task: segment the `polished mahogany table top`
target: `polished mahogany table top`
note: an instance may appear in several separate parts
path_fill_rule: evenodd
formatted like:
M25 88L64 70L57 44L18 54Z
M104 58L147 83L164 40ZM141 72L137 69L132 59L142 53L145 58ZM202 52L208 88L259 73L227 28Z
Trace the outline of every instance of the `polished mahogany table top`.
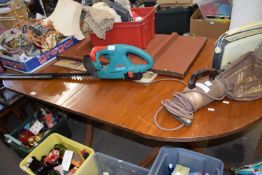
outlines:
M181 92L184 88L183 84L173 81L165 81L148 86L144 86L136 82L121 80L88 80L80 82L69 82L62 80L15 80L17 81L6 80L4 83L6 87L30 97L58 106L66 110L80 115L89 119L93 120L148 138L155 140L173 142L187 142L205 140L217 138L238 132L256 123L262 116L262 99L250 102L238 102L226 99L231 103L225 104L220 101L214 102L206 106L195 112L192 126L188 127L185 126L178 130L170 132L160 130L154 125L153 118L156 111L161 105L161 100L172 98L173 92ZM183 80L187 82L193 72L202 68L211 68L212 59L212 54L215 40L209 40L193 64L186 76ZM162 111L159 115L159 124L165 127L174 127L180 125L167 111ZM72 70L55 66L51 64L43 68L40 72L74 72ZM214 112L207 111L207 108L215 108Z

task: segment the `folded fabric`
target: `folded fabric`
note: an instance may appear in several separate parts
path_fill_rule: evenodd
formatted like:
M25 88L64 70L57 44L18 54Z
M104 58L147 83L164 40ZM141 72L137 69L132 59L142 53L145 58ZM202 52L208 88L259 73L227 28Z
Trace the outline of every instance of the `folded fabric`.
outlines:
M132 16L129 9L128 9L121 4L115 1L105 0L103 1L110 7L115 10L118 15L120 16L122 21L124 22L128 22L132 20Z
M83 9L86 13L86 15L84 21L83 30L86 31L94 33L97 37L101 39L105 39L106 31L112 30L114 22L121 22L121 19L119 15L112 9L106 4L102 2L99 2L90 7L88 6L84 7Z
M131 9L131 5L129 0L115 0L115 2L117 2L123 6L125 8L130 11Z

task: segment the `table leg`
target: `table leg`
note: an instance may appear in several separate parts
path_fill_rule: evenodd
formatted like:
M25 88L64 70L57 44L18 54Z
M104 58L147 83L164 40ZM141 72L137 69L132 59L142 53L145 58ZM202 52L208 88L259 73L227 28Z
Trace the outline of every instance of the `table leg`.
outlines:
M259 140L256 147L254 155L255 160L257 160L262 159L262 134L261 132Z
M2 122L1 120L0 122L0 132L4 134L9 133L8 129L7 128Z
M208 148L208 139L207 141L195 142L189 142L188 145L191 149L192 150L196 152L203 153L204 153L204 150L207 146Z
M157 146L156 148L155 146L149 155L141 161L139 163L140 166L146 167L151 163L153 162L157 155L159 151L160 147L161 146ZM91 145L93 137L93 132L94 128L93 125L89 124L86 124L86 145L89 146Z
M91 145L93 137L93 132L94 128L93 125L89 124L86 124L86 128L87 126L86 131L86 135L87 133L86 140L86 145L89 146Z
M154 147L150 154L143 160L138 163L138 165L143 166L141 167L146 167L153 162L157 155L160 149L160 147L158 146L156 147Z

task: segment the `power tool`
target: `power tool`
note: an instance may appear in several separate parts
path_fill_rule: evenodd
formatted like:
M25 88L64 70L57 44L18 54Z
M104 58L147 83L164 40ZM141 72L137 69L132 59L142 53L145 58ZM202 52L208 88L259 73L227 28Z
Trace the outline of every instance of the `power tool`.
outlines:
M100 46L94 47L91 52L89 56L84 56L83 60L83 64L87 71L88 72L76 73L39 73L17 74L0 74L0 79L33 79L37 80L42 79L52 79L59 78L64 79L81 80L87 77L106 79L117 79L136 80L140 80L142 77L144 72L152 68L154 63L152 57L146 52L136 47L128 45L122 44L114 44L116 45ZM129 54L135 55L146 62L146 64L133 64L129 58ZM106 61L103 64L100 60L103 55Z

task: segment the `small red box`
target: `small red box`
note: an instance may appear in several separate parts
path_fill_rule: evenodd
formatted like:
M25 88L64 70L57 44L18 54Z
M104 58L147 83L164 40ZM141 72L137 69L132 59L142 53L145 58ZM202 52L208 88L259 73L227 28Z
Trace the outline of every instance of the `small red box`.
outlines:
M107 31L106 34L106 40L100 39L94 34L90 33L91 43L92 41L93 46L103 46L113 44L127 44L135 46L144 49L146 48L150 40L152 40L155 36L155 8L153 7L147 7L143 8L136 8L130 9L133 11L143 18L143 20L139 22L125 22L115 23L113 24L113 28L111 31Z

